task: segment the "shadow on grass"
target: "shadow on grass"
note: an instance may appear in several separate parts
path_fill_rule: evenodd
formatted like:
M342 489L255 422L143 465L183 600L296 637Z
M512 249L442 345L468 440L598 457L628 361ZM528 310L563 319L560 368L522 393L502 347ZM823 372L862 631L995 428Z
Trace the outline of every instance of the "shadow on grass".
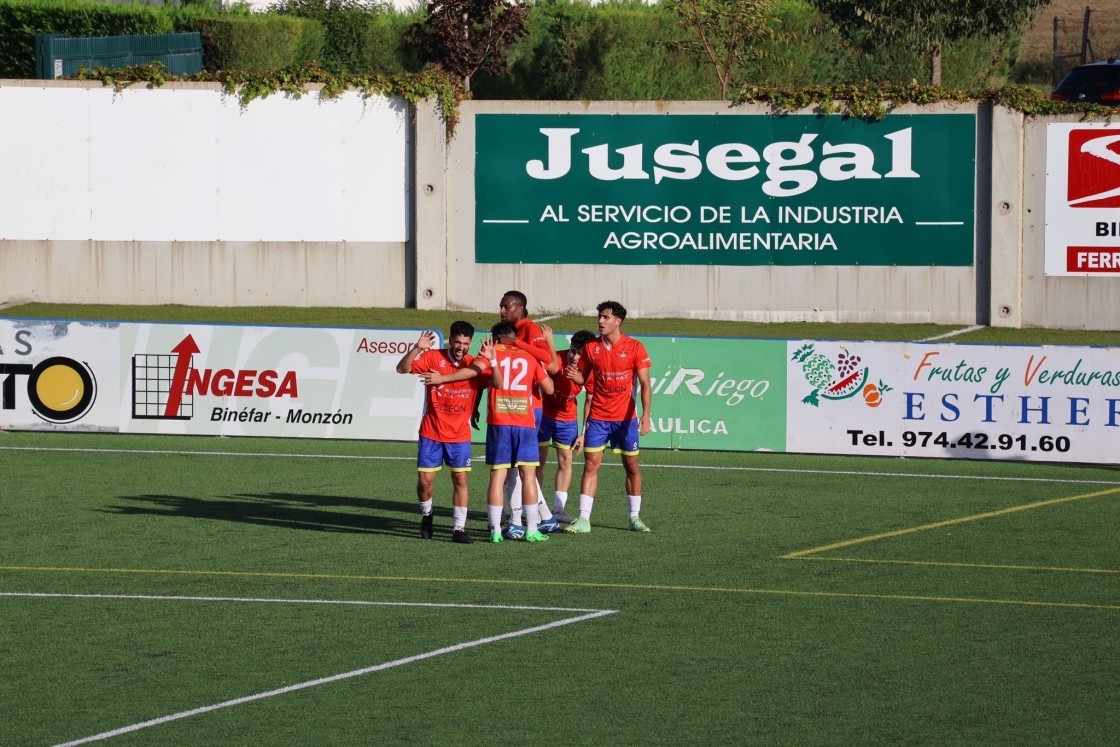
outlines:
M419 517L418 509L408 513L400 502L297 493L265 493L261 494L243 494L221 498L206 499L179 495L150 495L120 496L124 500L135 501L137 505L121 505L109 506L98 511L128 516L146 515L236 522L283 528L338 533L368 533L418 537ZM450 525L451 509L436 507L437 524ZM343 507L354 510L331 510L327 507Z

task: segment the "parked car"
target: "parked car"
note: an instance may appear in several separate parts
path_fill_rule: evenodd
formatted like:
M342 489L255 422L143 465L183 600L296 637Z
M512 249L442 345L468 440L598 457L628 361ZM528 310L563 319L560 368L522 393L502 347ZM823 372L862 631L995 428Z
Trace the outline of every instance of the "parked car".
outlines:
M1120 60L1113 58L1104 61L1094 62L1081 65L1070 70L1050 95L1051 100L1073 103L1093 103L1120 108Z

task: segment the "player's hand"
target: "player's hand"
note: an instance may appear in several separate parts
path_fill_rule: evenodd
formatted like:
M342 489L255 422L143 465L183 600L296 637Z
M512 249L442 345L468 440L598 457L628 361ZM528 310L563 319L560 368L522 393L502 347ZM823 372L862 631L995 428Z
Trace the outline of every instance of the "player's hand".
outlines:
M489 360L494 358L496 354L495 343L493 338L486 338L483 343L479 351L479 357L481 357Z
M438 385L444 382L444 376L436 372L429 371L418 374L419 378L423 381L425 385L432 386Z
M574 375L578 374L579 372L578 366L574 363L569 363L563 370L564 375L568 378L572 379Z
M652 428L651 423L651 417L649 413L643 413L639 420L639 435L642 436L646 435L651 432Z
M584 443L584 434L579 434L576 438L572 445L571 450L574 455L579 453L583 449Z
M434 347L437 339L434 331L430 329L426 329L421 334L419 339L416 344L416 348L422 351L425 351Z
M554 336L553 330L548 324L538 324L548 348L555 353Z
M470 418L470 422L472 429L476 430L480 430L480 421L481 413L476 409L472 414Z

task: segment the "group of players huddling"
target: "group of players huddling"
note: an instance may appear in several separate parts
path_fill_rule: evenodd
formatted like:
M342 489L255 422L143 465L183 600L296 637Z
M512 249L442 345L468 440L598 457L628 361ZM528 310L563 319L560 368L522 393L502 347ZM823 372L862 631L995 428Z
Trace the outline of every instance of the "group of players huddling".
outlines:
M500 318L474 358L468 352L476 330L464 320L451 324L445 349L435 349L436 333L426 329L395 367L399 373L419 375L426 385L425 408L418 435L418 497L421 514L420 537L433 538L433 499L435 475L445 463L450 469L453 486L453 542L473 543L466 529L469 496L467 476L471 468L471 426L478 428L479 406L484 389L488 391L485 460L490 469L487 512L491 543L511 539L540 543L559 530L583 535L591 531L590 519L604 451L608 446L622 454L631 531L650 532L640 517L642 481L638 459L639 437L651 431L650 359L642 343L620 332L627 310L617 301L605 301L597 307L599 336L583 330L572 336L569 349L556 352L552 329L528 318L525 294L509 290L500 301ZM577 518L566 511L573 456L582 449L585 458ZM540 484L550 446L556 447L558 464L552 510L541 494ZM586 388L582 434L576 397ZM502 529L506 501L511 506L508 524ZM642 414L637 416L636 398L640 398Z

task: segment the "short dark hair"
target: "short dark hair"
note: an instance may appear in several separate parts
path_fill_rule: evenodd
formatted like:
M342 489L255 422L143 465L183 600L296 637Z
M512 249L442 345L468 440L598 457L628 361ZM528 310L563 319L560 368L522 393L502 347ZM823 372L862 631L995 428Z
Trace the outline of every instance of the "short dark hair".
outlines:
M500 321L491 328L491 335L496 339L514 336L516 336L516 328L512 322Z
M452 323L449 330L449 338L452 338L460 336L473 337L475 330L475 328L468 322L460 320Z
M508 297L512 297L518 300L523 307L527 308L527 297L522 292L515 290L511 290L506 292L503 296L503 298Z
M580 330L573 334L569 346L570 350L578 352L589 342L594 339L595 335L591 332L586 330Z
M601 314L605 310L610 309L613 315L621 320L625 320L627 314L627 310L621 303L614 301L604 301L596 307L597 313Z

